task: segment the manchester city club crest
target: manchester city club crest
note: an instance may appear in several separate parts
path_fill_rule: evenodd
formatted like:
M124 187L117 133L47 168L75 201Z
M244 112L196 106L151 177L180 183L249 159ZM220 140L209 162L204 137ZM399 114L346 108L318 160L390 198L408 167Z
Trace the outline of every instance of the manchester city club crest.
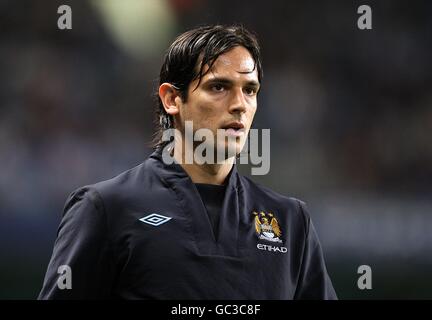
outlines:
M255 216L255 228L259 239L266 240L271 242L282 243L282 241L280 238L282 234L279 224L276 218L272 213L264 213L262 210L260 213L256 212L252 212Z

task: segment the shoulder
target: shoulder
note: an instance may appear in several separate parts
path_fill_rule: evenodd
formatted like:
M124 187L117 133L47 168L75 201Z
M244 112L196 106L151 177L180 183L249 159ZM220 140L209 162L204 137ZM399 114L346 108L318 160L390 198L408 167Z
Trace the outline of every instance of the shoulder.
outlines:
M88 186L87 187L92 189L97 192L102 196L108 196L121 193L127 192L145 178L147 174L145 168L146 167L145 162L142 163L115 176L109 179L98 182Z
M256 182L245 176L240 175L240 179L245 189L250 193L257 196L261 199L266 199L275 203L278 203L300 209L304 209L301 207L305 206L305 202L297 198L279 193L267 187Z
M92 203L98 211L105 211L106 206L126 201L132 197L137 196L136 194L141 191L146 184L146 180L151 176L151 171L147 168L149 164L144 161L144 162L113 177L109 179L101 181L91 184L79 187L72 192L67 199L64 212L66 211L78 201L87 201Z
M295 219L304 226L306 232L309 227L310 221L310 216L308 212L306 203L304 201L292 196L282 194L258 183L245 176L239 175L243 187L247 192L250 199L258 200L270 209L289 216L290 219Z

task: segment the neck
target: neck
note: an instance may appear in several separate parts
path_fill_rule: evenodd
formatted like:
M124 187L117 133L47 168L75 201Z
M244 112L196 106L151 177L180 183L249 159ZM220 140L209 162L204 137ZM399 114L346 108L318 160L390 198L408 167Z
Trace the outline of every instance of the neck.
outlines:
M211 184L221 185L225 183L227 177L231 170L234 163L234 158L230 158L225 160L221 163L213 164L197 164L194 159L193 163L189 164L185 163L185 158L182 152L183 148L174 148L174 158L182 167L189 176L194 183L198 183Z

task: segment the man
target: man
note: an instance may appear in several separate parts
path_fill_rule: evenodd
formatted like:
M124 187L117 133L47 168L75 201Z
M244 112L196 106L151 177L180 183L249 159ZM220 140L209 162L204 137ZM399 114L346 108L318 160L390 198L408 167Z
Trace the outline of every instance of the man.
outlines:
M119 298L128 299L335 299L336 296L327 272L318 238L303 202L280 195L238 174L232 153L239 154L245 143L257 106L257 96L262 78L262 71L259 47L255 37L242 27L207 26L195 29L180 35L167 51L160 75L158 116L160 121L155 152L140 165L110 180L81 188L72 193L67 201L43 287L39 299ZM193 125L194 134L203 128L211 133L205 154L212 160L204 163L195 158L189 164L187 159L197 149L197 143L186 139L187 124L189 120ZM163 141L163 129L175 129L172 141ZM173 161L167 163L165 155L172 155ZM219 139L217 130L222 130L226 134ZM217 161L217 155L226 154L222 161Z

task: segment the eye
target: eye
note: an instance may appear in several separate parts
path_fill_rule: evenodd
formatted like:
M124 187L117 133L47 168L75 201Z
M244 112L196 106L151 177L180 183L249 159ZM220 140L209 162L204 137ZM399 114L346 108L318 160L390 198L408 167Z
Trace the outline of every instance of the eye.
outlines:
M215 92L223 92L225 88L222 84L215 84L211 86L211 90Z
M251 96L256 94L257 93L257 89L253 87L246 87L244 90L247 95L251 95Z

